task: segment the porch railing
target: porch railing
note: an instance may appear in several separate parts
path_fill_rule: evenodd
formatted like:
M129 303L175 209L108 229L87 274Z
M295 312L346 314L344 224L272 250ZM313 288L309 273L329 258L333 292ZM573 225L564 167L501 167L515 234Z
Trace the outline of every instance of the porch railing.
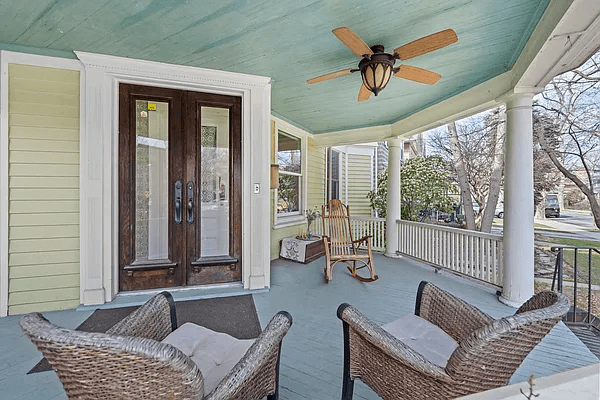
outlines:
M564 317L564 321L571 325L582 325L591 327L600 335L600 319L593 314L599 310L592 310L593 270L593 253L600 254L600 250L588 247L566 246L553 246L550 250L557 254L555 267L552 284L552 289L562 293L564 286L572 287L572 296L568 295L572 301L572 307L568 314ZM567 253L573 254L570 263L571 267L569 271L565 271L564 264L564 258ZM584 298L583 301L575 301L579 298L579 290L581 290ZM580 257L584 257L583 263L579 262ZM587 296L587 302L584 300Z
M402 220L397 220L399 236L398 242L398 252L440 268L444 268L488 283L498 288L502 288L503 270L503 245L502 236L493 234Z
M355 217L351 217L350 222L353 238L358 239L368 235L372 236L372 249L376 251L385 251L386 242L385 239L385 218ZM311 231L316 234L319 235L327 234L327 232L323 232L323 224L321 218L317 218L311 225Z

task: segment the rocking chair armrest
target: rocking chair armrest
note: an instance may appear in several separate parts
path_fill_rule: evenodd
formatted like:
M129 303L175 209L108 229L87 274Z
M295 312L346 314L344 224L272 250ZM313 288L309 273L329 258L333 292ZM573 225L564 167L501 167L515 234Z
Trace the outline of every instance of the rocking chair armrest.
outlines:
M279 311L271 320L267 326L241 359L221 381L218 386L204 399L211 400L237 398L242 390L247 398L251 393L253 398L263 398L278 391L279 360L282 340L292 324L292 316L285 311Z
M359 239L353 240L352 243L355 244L363 243L363 242L370 246L372 238L372 236L368 235L370 236L365 236Z
M111 335L141 337L160 341L177 328L177 320L174 300L170 293L165 291L156 295L126 317L109 329L106 333Z
M346 303L339 306L337 314L340 319L348 326L349 334L354 336L353 346L360 346L360 341L367 342L378 349L391 359L396 361L394 364L399 368L409 368L421 374L428 379L432 379L448 383L453 383L453 380L442 367L430 361L376 324L372 322L355 308ZM359 364L362 362L359 357L353 358L351 353L352 365ZM364 346L367 348L371 346Z
M443 330L455 340L459 342L467 335L480 328L489 324L496 319L483 312L476 307L440 288L426 281L422 281L418 289L415 310L415 315L419 316L434 324Z

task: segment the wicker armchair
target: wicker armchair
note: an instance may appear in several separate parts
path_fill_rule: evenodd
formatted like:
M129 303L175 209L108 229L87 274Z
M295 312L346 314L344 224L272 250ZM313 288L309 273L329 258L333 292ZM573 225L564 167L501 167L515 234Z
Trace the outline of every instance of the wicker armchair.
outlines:
M333 267L339 262L345 263L352 276L363 282L372 282L378 279L374 269L374 264L372 254L372 236L365 236L356 240L353 239L352 230L350 224L350 217L349 206L345 206L340 200L335 199L329 201L327 205L322 205L323 237L323 241L326 259L326 265L324 271L326 282L331 281ZM369 277L363 277L358 274L357 270L367 267L369 271ZM367 246L367 253L359 253L358 250L361 245ZM357 262L362 263L357 268Z
M567 312L570 306L569 300L561 294L547 291L536 294L518 309L514 315L496 320L473 306L430 283L421 282L417 295L415 315L407 316L381 327L373 323L353 307L344 303L338 309L337 314L343 323L344 345L344 368L342 400L352 399L354 380L359 378L384 399L450 399L505 385L527 355Z
M153 398L176 399L261 399L267 396L269 400L278 399L279 360L282 340L292 323L291 317L285 310L276 314L261 334L249 347L245 353L229 371L225 371L217 386L206 395L202 370L183 352L170 344L160 342L171 334L177 326L174 301L168 291L157 295L113 327L105 334L74 331L53 325L39 313L26 314L19 323L25 334L45 356L56 372L69 398L86 399L142 399ZM226 334L214 333L227 336L234 341L238 341ZM208 329L189 324L210 332ZM216 353L214 345L210 352Z

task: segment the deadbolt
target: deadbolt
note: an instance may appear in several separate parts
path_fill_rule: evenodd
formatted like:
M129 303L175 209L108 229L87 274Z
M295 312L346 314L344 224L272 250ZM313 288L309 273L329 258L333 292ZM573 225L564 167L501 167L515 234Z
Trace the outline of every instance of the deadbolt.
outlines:
M191 225L194 221L194 188L193 181L192 183L191 181L187 183L187 223Z

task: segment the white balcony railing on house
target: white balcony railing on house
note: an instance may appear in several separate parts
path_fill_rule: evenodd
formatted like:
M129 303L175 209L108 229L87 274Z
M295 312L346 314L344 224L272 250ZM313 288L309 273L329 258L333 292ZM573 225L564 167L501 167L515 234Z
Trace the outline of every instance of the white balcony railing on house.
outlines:
M426 262L435 266L448 269L486 282L501 288L503 271L503 245L502 236L461 229L401 220L396 220L399 231L398 248L398 253Z
M350 222L353 238L358 239L367 236L372 236L372 249L376 251L385 251L385 247L386 243L385 238L385 218L354 217L351 217ZM321 218L317 218L311 225L311 231L318 235L323 235L323 224Z

